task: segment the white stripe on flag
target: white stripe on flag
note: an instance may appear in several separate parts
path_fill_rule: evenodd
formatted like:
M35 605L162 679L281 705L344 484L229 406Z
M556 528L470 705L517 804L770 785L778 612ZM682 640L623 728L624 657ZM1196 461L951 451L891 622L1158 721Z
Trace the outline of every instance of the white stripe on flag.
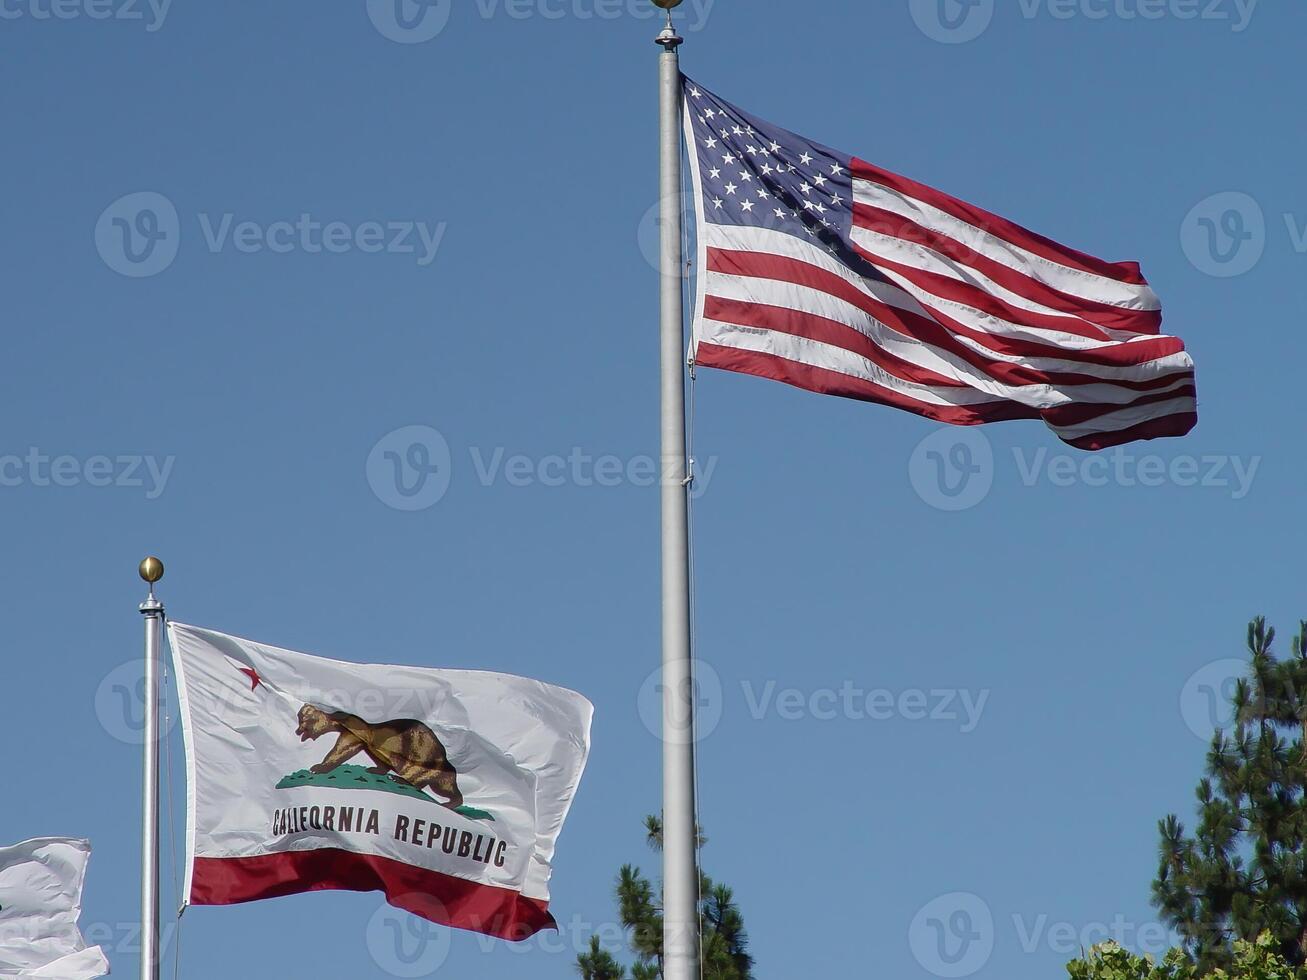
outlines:
M842 278L867 295L890 306L933 319L934 315L909 292L892 282L878 282L858 275L821 247L801 240L791 235L769 229L739 226L735 227L706 223L700 226L700 233L706 247L770 254L803 261ZM950 317L970 329L1011 340L1044 344L1072 350L1091 350L1116 346L1115 342L1044 328L1030 327L995 317L959 302L932 297L932 303L946 309Z
M953 239L1014 271L1032 275L1050 287L1071 296L1132 310L1159 310L1161 305L1154 291L1148 286L1122 282L1060 264L998 237L983 229L961 220L933 206L874 182L859 178L853 181L855 202L890 212L930 230Z

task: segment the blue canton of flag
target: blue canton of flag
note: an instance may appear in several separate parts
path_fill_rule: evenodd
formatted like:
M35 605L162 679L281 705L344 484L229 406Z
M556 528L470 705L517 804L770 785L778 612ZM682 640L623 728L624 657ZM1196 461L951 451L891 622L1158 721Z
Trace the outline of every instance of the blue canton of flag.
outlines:
M875 276L875 270L861 260L847 243L852 221L853 188L849 157L753 117L685 79L689 127L693 137L699 189L706 220L719 224L754 225L818 241L827 251Z

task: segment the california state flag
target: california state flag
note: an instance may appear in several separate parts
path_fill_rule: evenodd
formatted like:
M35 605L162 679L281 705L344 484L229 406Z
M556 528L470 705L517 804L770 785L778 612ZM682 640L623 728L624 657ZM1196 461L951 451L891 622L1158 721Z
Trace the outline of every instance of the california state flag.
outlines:
M186 889L191 905L223 905L325 889L384 892L388 903L441 924L513 940L556 926L548 910L548 884L555 845L587 759L593 706L576 692L500 673L347 663L310 656L172 622L168 627L178 673L188 771L188 878Z

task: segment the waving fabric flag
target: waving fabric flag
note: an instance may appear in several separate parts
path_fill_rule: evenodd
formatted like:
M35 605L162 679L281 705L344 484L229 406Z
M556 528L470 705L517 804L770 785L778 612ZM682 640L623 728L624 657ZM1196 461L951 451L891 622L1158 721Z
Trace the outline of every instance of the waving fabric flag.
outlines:
M684 110L698 213L699 271L693 357L697 364L780 380L810 390L889 405L958 426L1014 419L1043 419L1065 443L1093 451L1135 440L1187 434L1197 422L1193 363L1180 340L1160 334L1161 305L1135 263L1102 261L1049 240L977 207L759 120L686 78Z
M230 904L323 889L382 891L390 904L438 923L516 941L556 925L548 910L548 884L555 845L587 760L592 706L574 692L519 677L476 671L352 664L309 656L170 622L170 638L177 662L188 770L188 879L185 892L196 906Z
M47 978L51 980L89 980L109 974L110 967L100 947L87 947L78 927L84 879L91 851L90 843L82 839L43 838L0 849L0 977Z

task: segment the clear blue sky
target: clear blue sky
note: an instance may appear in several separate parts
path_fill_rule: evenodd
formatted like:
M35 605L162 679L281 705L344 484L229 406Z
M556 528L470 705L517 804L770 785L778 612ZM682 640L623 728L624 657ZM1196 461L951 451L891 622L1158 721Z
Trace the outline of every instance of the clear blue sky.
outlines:
M6 363L1 448L6 727L11 739L0 839L85 834L96 844L85 911L122 977L135 972L139 762L119 693L140 650L138 558L154 551L169 565L161 593L174 618L341 659L504 669L579 689L597 705L592 762L558 850L552 897L564 934L518 951L462 933L438 953L441 976L565 978L589 930L613 921L612 878L623 861L654 868L639 821L659 806L659 745L640 717L640 692L658 658L658 495L641 474L598 480L582 456L630 461L657 450L656 276L641 247L641 224L656 199L655 27L638 0L459 0L438 37L400 44L386 4L175 0L164 15L127 0L66 0L54 18L47 0L2 0L0 47L6 174L0 196ZM935 185L1106 259L1139 259L1198 364L1201 424L1188 440L1140 445L1102 471L1078 471L1053 436L1034 422L986 429L983 442L918 445L939 427L905 413L819 397L748 377L703 373L698 384L697 454L715 466L696 505L700 652L722 684L701 758L706 869L737 889L760 976L1057 978L1079 937L1115 920L1128 943L1155 919L1148 902L1159 817L1191 813L1206 705L1252 614L1267 612L1287 636L1302 613L1303 313L1307 295L1299 5L1205 0L1000 0L994 4L875 3L687 2L684 66L699 82L766 119ZM182 956L186 978L405 976L391 936L377 895L331 894L187 913ZM387 488L383 436L423 425L448 489L434 505ZM178 215L127 227L159 235L156 271L121 253L124 195L162 194ZM989 469L958 498L932 487L935 463L968 459ZM333 253L291 227L301 216L345 229ZM406 244L384 226L412 223Z

